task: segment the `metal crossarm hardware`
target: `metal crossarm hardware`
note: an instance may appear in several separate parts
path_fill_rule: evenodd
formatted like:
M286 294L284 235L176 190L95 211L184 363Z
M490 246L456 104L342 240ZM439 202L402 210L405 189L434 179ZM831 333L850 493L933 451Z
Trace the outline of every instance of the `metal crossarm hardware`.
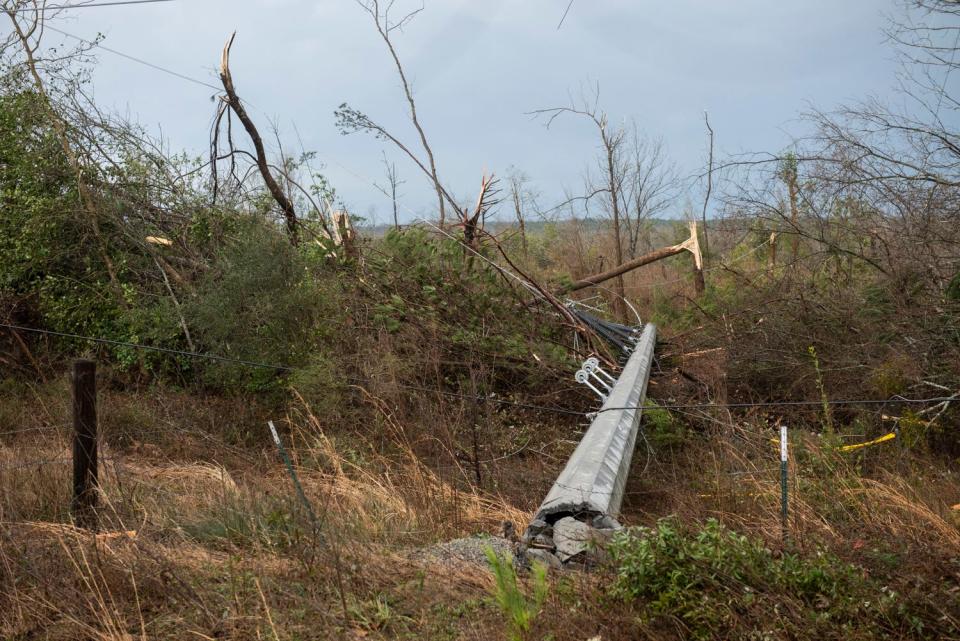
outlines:
M585 371L581 369L576 372L575 379L577 382L585 385L598 395L602 401L606 400L607 395L590 382L590 375ZM611 388L607 387L608 391Z

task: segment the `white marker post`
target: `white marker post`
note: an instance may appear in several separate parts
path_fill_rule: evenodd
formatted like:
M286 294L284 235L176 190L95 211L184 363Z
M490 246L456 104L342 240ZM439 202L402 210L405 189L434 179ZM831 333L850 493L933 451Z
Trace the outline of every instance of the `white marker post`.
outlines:
M781 491L781 514L782 536L785 545L788 538L788 461L787 428L785 425L780 425L780 469Z

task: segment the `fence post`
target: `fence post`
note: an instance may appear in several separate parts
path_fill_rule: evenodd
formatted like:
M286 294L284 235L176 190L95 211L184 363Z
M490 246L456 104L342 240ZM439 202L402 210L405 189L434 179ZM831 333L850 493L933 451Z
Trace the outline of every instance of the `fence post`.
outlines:
M295 487L298 497L306 509L316 533L319 531L320 523L316 514L312 506L305 493L294 468L292 460L282 444L278 433L272 420L268 420L268 426L275 444L286 466Z
M74 432L73 455L73 497L71 509L74 520L78 526L96 529L96 510L98 497L97 428L96 397L96 366L93 361L79 360L74 363L73 384L73 412Z
M781 518L782 538L785 545L788 539L788 462L787 439L787 427L781 424L780 429L780 470L781 492Z

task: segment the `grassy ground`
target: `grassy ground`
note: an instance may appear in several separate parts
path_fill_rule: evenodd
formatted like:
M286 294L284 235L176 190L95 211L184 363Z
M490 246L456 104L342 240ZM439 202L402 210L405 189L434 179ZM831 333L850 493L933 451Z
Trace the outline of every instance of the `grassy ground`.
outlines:
M681 536L641 562L628 555L593 574L569 572L548 576L546 599L527 630L511 627L511 609L498 604L496 584L487 565L422 550L449 539L497 535L505 519L522 527L576 439L557 439L544 456L486 462L482 489L475 486L470 465L455 474L431 468L406 436L406 427L384 409L385 440L374 444L325 424L299 401L276 420L295 461L298 477L319 522L314 525L262 426L274 409L156 388L147 393L106 390L101 396L103 439L101 533L95 535L69 525L70 465L21 463L69 459L65 381L5 394L2 425L23 431L3 437L0 453L0 636L13 639L252 638L283 639L368 638L486 639L519 637L565 639L704 638L957 638L960 634L960 510L960 480L947 464L898 440L844 454L836 446L864 439L852 433L821 436L800 428L792 430L790 543L785 547L780 536L778 471L774 431L759 420L716 419L715 430L694 433L676 416L652 412L647 419L647 446L639 448L625 506L628 524L652 526L671 514ZM683 565L684 551L712 518L770 553L744 553L741 544L715 543L693 568ZM623 591L623 577L652 568L657 576L692 576L683 586L645 583L652 592ZM840 594L830 594L835 569L853 567ZM535 590L529 575L520 575L517 592L529 602ZM792 554L798 559L786 575L783 564ZM797 595L798 581L813 592Z

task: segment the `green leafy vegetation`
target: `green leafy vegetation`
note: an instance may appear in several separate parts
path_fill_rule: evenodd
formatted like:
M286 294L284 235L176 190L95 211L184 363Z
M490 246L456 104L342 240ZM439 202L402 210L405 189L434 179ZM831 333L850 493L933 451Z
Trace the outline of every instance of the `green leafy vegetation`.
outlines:
M526 638L531 629L533 622L540 613L548 595L547 568L541 564L534 562L531 575L532 594L526 596L518 583L518 577L511 558L506 556L500 557L488 546L484 551L495 578L494 597L505 619L510 639L514 641L521 641Z
M0 638L227 639L427 638L575 641L650 638L844 639L960 637L960 222L960 158L949 118L917 121L874 104L807 117L811 137L753 163L727 158L702 213L705 271L684 251L593 286L562 294L569 285L632 258L685 241L700 210L685 200L663 148L584 101L603 148L583 195L570 193L554 208L516 171L508 188L485 175L481 198L441 181L429 149L404 149L430 176L446 221L374 228L347 205L350 198L312 168L313 152L261 159L251 153L221 94L208 158L168 152L166 143L90 102L90 59L83 47L31 59L15 37L0 46L0 322L50 333L0 329L0 586ZM576 327L563 304L627 324L635 319L615 292L621 287L639 316L658 325L657 363L620 521L633 526L613 538L608 564L582 572L515 567L513 560L471 546L528 519L573 451L597 400L571 376L590 354L617 361L604 342ZM82 356L98 363L101 521L97 534L76 527L70 516L70 362ZM790 425L789 545L781 541L775 425ZM278 427L306 500L298 501L266 425ZM397 141L362 112L343 106L341 125ZM9 0L3 20L43 20L46 12ZM419 12L393 24L374 11L386 38ZM955 21L955 8L936 0L924 6ZM944 82L935 103L957 106ZM934 55L954 66L953 46ZM303 502L317 508L316 524L303 513Z
M652 617L676 617L697 638L720 638L752 628L754 634L783 625L783 615L793 618L789 625L799 632L805 624L810 626L805 635L818 629L831 630L843 629L859 635L880 631L896 613L898 604L895 595L870 581L863 570L842 561L828 552L775 554L762 542L729 530L714 519L708 520L700 531L685 527L674 519L665 519L652 528L633 528L617 534L609 550L617 575L610 587L610 595L626 601L638 601L646 615ZM778 607L787 610L780 617L776 614ZM801 610L800 614L786 612L795 607Z

